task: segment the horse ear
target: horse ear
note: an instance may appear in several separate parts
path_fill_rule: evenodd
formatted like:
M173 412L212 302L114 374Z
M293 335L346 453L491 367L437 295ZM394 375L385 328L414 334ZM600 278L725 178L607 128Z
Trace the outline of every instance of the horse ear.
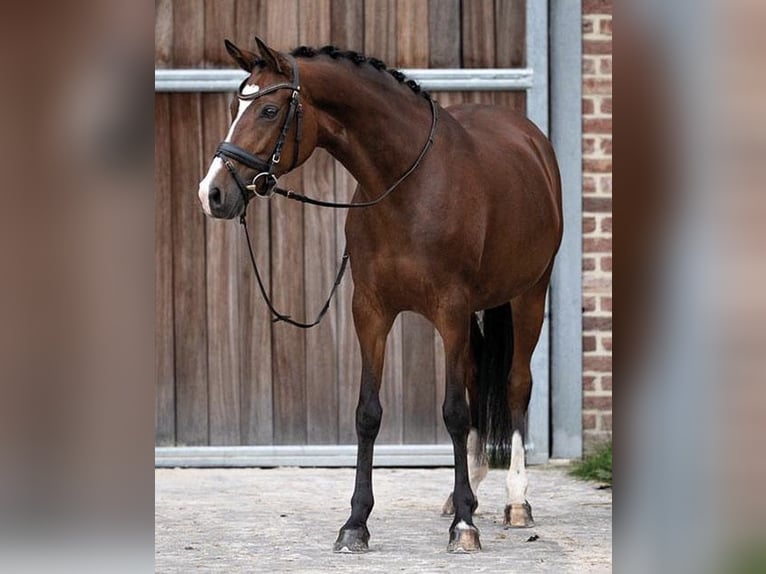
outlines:
M224 41L227 52L238 64L241 68L249 73L251 73L259 58L254 53L244 50L239 49L238 47L227 39L224 40Z
M289 67L287 62L282 55L268 47L260 38L256 36L255 39L260 55L268 67L278 73L283 73Z

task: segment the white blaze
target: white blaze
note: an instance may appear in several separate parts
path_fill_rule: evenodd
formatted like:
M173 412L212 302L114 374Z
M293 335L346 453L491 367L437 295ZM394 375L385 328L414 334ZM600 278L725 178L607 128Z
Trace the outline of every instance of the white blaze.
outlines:
M209 196L212 183L218 174L224 167L223 161L219 157L215 157L212 162L206 175L200 183L198 194L203 210L207 215L211 215ZM240 100L237 114L229 129L224 141L230 142L238 123L247 109L252 104L254 100ZM246 84L242 90L242 95L251 95L259 91L259 86L254 84Z

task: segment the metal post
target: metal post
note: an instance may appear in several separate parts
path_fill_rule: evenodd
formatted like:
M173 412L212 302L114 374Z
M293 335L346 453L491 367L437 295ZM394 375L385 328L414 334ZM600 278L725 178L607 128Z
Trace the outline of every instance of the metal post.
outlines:
M551 378L552 456L559 458L577 458L582 456L582 221L582 191L581 34L581 0L551 2L550 22L551 40L550 68L551 96L551 139L557 154L561 174L563 190L564 235L554 268L550 300L552 318L551 339Z

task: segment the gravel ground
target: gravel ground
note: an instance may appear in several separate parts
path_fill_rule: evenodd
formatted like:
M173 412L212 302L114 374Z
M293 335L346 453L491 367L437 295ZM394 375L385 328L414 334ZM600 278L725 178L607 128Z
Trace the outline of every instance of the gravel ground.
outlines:
M353 483L353 469L156 469L155 474L155 568L158 573L220 572L336 572L340 573L449 572L465 569L478 573L611 572L611 490L598 490L595 485L570 478L562 467L544 466L529 468L530 486L528 496L536 523L535 528L504 530L503 521L505 471L492 470L480 488L475 524L480 529L483 552L469 555L453 555L446 552L450 519L440 516L441 506L452 485L452 469L375 469L373 478L376 504L368 523L371 534L370 552L362 555L334 554L331 549L339 528L347 518ZM534 534L539 539L527 541Z

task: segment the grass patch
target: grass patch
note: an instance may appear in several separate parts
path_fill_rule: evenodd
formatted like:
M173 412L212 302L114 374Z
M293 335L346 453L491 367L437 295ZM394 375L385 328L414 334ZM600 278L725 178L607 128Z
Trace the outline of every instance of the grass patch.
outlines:
M581 461L575 463L570 470L570 474L576 477L586 480L592 480L612 484L612 442L599 447L594 453L586 457Z

